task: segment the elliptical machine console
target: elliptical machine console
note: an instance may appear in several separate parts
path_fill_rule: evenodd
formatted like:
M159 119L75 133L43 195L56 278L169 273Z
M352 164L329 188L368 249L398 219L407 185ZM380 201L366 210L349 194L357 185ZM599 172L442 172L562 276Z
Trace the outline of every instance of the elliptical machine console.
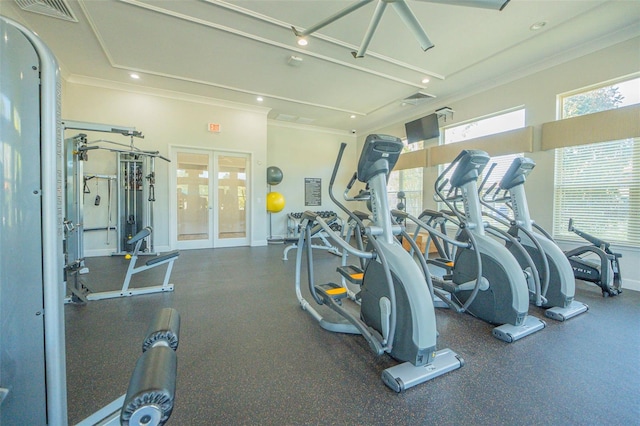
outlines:
M365 141L355 176L348 185L349 190L356 180L367 184L372 213L371 224L366 227L360 218L333 197L332 189L346 144L342 143L334 168L329 187L330 198L354 221L363 229L371 250L355 249L330 228L322 218L312 212L303 213L302 228L297 248L295 286L298 300L303 310L308 312L328 331L363 335L376 355L386 354L403 363L384 370L382 374L383 382L392 389L399 392L461 367L464 361L449 349L436 350L437 334L434 307L424 273L393 235L401 230L399 226L393 226L387 198L387 178L404 147L400 139L385 135L369 135ZM311 229L314 223L318 224L341 249L357 258L366 260L358 296L352 297L346 286L331 282L324 284L314 284L313 253L311 249ZM338 320L328 319L317 310L302 296L301 283L302 255L306 252L307 258L308 289L316 304L325 305L340 315Z

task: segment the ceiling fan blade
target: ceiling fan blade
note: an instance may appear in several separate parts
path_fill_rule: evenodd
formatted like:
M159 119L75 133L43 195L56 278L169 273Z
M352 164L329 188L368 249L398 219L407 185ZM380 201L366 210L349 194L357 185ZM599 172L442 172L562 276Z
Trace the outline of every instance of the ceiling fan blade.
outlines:
M345 8L325 19L301 32L294 27L292 28L296 36L301 37L307 36L345 16L367 4L374 0L360 0L360 1L349 6Z
M504 9L510 0L419 0L427 2L463 6L489 9L498 10L500 11Z
M392 3L393 8L416 38L423 50L425 51L435 46L434 45L429 38L416 17L405 1L397 1Z
M379 0L368 28L366 33L357 52L352 52L354 58L362 58L365 54L369 44L377 27L386 8L387 2L383 0Z

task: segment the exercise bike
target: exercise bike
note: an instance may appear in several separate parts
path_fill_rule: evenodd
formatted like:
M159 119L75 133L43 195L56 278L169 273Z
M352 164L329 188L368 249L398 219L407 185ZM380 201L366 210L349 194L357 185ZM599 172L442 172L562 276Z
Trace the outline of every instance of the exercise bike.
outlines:
M547 237L547 233L542 234L534 231L534 224L530 216L524 185L527 177L534 168L536 163L531 159L524 157L516 157L500 181L492 184L481 197L481 203L490 211L494 220L508 228L507 232L500 230L510 239L506 241L506 246L524 270L529 270L528 284L531 303L546 309L545 316L558 321L563 321L588 311L588 305L574 300L575 292L575 281L570 263L562 251L551 238ZM495 167L495 162L486 174L480 188L486 183ZM511 211L513 216L496 207L496 202L507 207L507 211ZM538 225L535 229L542 229Z
M440 257L435 259L428 258L428 251L424 255L433 272L431 277L434 291L441 301L447 303L458 312L467 312L489 323L499 325L492 330L493 336L506 342L513 342L544 328L546 324L537 318L528 316L528 287L521 267L506 247L487 235L484 227L477 189L477 178L489 159L488 153L477 150L463 150L440 175L435 182L436 198L448 205L452 216L443 213L426 210L417 218L402 212L394 211L394 215L403 216L416 224L415 237L423 229L429 233L426 248L433 241ZM457 233L455 238L448 237L446 230L446 222L457 225ZM464 212L459 211L455 206L456 201L464 204ZM450 180L445 176L453 169ZM446 186L450 185L448 192L444 193Z
M603 297L614 296L622 293L622 279L620 267L618 259L623 256L622 254L611 251L609 243L602 240L578 229L574 226L573 219L569 220L568 230L578 235L592 244L579 247L568 251L564 253L571 265L575 278L598 285L602 290ZM593 253L599 260L598 262L586 258Z
M332 174L329 193L332 200L364 231L370 251L353 247L336 233L323 219L313 212L304 212L302 219L302 231L299 238L296 258L295 289L300 306L317 320L322 328L332 332L360 334L365 338L373 352L378 356L386 353L401 363L386 369L382 373L382 381L394 391L400 392L461 367L465 363L457 354L449 349L436 350L437 331L433 304L423 272L395 238L394 233L400 230L392 225L387 197L387 176L397 161L403 147L401 140L391 135L367 135L359 160L355 176L361 182L367 184L372 210L371 223L365 226L362 220L333 197L332 189L346 144L342 143ZM319 224L325 233L343 250L363 261L364 268L359 292L355 301L348 297L348 290L343 286L335 283L315 284L314 279L311 233L314 224ZM310 295L318 305L325 305L338 314L338 320L328 319L317 310L302 296L301 287L302 256L306 251L308 283ZM355 182L353 178L348 187Z

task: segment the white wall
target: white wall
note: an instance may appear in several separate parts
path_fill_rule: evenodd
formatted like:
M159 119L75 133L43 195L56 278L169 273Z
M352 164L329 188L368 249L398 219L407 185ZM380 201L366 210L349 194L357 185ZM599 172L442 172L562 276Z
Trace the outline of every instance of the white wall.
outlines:
M277 237L287 236L287 214L292 212L313 211L334 211L344 218L345 216L331 200L328 195L328 186L341 143L347 143L334 188L334 194L339 201L343 201L342 194L355 169L357 156L355 136L347 132L300 126L269 120L268 129L268 166L278 166L283 172L283 180L280 184L271 187L272 191L280 192L285 197L286 205L282 212L272 214L272 236ZM321 206L305 206L304 178L321 178ZM266 175L263 179L263 184L266 188Z
M553 215L554 163L555 157L554 151L540 151L541 125L556 119L556 109L557 95L638 72L640 68L640 38L636 37L632 39L519 79L455 101L444 101L428 110L416 111L416 118L429 113L443 106L451 107L456 113L443 124L448 126L523 105L526 109L526 126L534 126L534 152L524 154L536 161L536 168L528 178L526 186L528 200L532 218L546 229L552 229ZM621 265L625 288L640 290L640 247L615 247L614 249L622 253ZM433 181L437 175L437 167L425 168L425 207L432 207ZM404 137L404 121L393 123L389 123L374 132L393 134L400 137ZM562 243L567 247L576 245Z
M99 81L90 81L86 84L67 82L64 86L62 119L135 127L145 135L144 139L134 141L139 149L157 151L168 157L170 146L190 147L226 151L238 151L250 153L252 158L251 197L254 206L251 218L251 245L266 245L267 229L267 214L263 207L266 193L265 180L267 157L267 115L269 109L221 102L164 91L144 91L135 86L125 87L99 87L107 84ZM169 229L169 199L174 193L169 186L169 164L159 159L156 163L156 200L154 210L154 230L156 250L163 251L170 248ZM90 161L85 164L85 172L115 174L115 159L98 155L93 151L89 153ZM104 238L96 236L87 237L86 254L105 254ZM122 142L122 137L105 133L90 135L94 137ZM208 133L206 125L210 122L221 124L221 133Z
M282 193L287 201L283 212L272 214L272 236L286 235L286 213L307 210L338 210L328 198L327 189L333 165L341 142L347 142L348 146L336 187L336 195L340 196L356 166L357 158L366 134L357 137L347 132L335 131L266 120L266 110L247 106L223 105L213 101L160 92L143 94L133 86L126 91L67 82L63 96L63 117L68 119L134 126L147 135L140 148L167 152L170 145L177 145L252 152L253 190L252 244L264 244L269 233L269 219L265 209L266 181L266 167L273 165L283 169L284 181L271 189ZM445 100L424 110L416 109L416 118L444 106L451 107L456 113L447 119L447 126L522 105L526 108L526 125L534 126L535 152L527 154L538 163L527 183L527 191L532 218L549 230L553 219L554 151L540 151L540 124L556 119L556 95L633 73L640 69L640 37L616 45L467 97ZM162 164L157 165L158 185L156 213L157 245L169 245L168 224L168 168ZM624 255L621 262L626 288L640 289L640 248L614 247ZM322 178L322 205L310 207L304 205L304 177ZM435 207L431 201L433 180L437 175L437 167L425 169L425 207ZM404 137L404 121L384 125L367 133L385 133ZM205 126L207 122L217 122L223 126L220 134L207 133Z

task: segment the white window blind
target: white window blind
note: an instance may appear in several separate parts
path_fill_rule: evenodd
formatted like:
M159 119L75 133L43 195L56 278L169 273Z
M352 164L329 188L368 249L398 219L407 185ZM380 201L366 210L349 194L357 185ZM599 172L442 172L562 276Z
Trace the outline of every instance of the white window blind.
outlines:
M395 171L390 174L388 197L390 207L396 209L399 201L397 194L399 191L403 191L406 197L405 204L405 211L417 217L423 211L423 168L416 168L399 171Z
M397 196L398 192L403 191L406 197L405 204L405 211L416 216L422 212L423 208L423 168L408 169L392 171L389 176L387 188L388 200L390 208L396 209L400 200ZM424 148L424 141L408 144L405 138L402 142L405 146L402 153L420 150Z
M607 142L566 148L556 150L556 164L554 213L554 237L559 238L577 240L582 240L578 236L568 231L568 220L573 218L578 228L607 241L627 245L640 245L640 139L627 139L627 140Z
M618 244L636 246L640 245L640 139L636 138L590 144L557 149L555 160L554 215L553 233L556 238L579 241L583 241L580 237L568 231L568 222L571 217L579 229L609 242ZM638 77L560 97L562 104L562 119L616 108L640 102L640 79Z

